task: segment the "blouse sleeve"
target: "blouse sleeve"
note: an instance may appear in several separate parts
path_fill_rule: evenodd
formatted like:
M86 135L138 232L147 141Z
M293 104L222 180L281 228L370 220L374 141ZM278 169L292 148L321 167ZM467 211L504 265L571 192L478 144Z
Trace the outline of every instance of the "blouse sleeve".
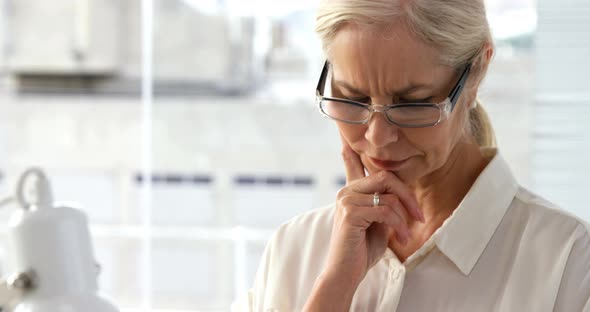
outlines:
M332 220L334 205L330 205L318 209L314 209L295 217L282 225L273 233L266 246L260 260L253 285L246 297L232 305L232 311L246 312L281 312L300 311L309 296L317 277L322 272L327 255L332 227Z
M590 237L587 224L580 224L577 233L577 238L574 242L565 266L554 309L555 312L578 311L590 312Z

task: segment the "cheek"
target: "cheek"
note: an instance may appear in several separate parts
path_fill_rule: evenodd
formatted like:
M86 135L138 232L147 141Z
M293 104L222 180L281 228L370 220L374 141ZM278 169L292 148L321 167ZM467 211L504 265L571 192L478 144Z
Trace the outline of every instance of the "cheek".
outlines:
M428 167L435 166L440 162L444 160L452 147L454 140L450 134L451 130L449 126L445 124L440 124L433 127L412 129L408 131L406 136L411 145L421 152L423 161L426 162Z
M405 136L410 143L412 145L426 154L439 149L441 145L443 145L446 140L445 129L444 129L438 125L437 126L425 128L408 129L405 133Z
M364 138L365 126L361 125L353 125L344 123L336 122L339 131L349 144L352 144Z

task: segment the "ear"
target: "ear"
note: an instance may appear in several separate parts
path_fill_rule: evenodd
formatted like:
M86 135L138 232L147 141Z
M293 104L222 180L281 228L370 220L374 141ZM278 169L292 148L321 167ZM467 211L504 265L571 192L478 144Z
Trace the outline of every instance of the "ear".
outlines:
M470 83L470 91L476 93L482 81L486 75L487 71L495 52L494 47L492 43L486 43L482 46L480 55L473 61L472 67L472 83Z
M475 108L478 90L482 81L486 75L489 65L494 55L494 47L492 43L485 43L482 47L480 51L479 56L473 61L472 66L472 77L470 77L471 82L466 86L469 90L466 90L469 95L470 103L467 107L471 109Z
M488 64L490 63L495 51L494 46L490 43L486 43L484 46L485 55L486 63Z
M479 80L478 83L479 84L485 75L487 71L489 65L494 55L495 50L493 44L488 42L483 45L481 55L476 62L477 62Z

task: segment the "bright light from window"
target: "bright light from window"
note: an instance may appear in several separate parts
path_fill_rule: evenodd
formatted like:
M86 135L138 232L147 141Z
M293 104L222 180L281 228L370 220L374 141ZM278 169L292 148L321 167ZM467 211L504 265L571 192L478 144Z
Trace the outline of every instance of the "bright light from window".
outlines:
M489 17L489 20L494 38L502 40L521 36L531 34L535 31L537 23L537 15L535 11L531 9L523 9L519 10L509 11L499 15Z
M181 0L185 3L197 11L201 12L205 14L213 15L218 13L219 12L218 1L216 0Z
M248 1L240 0L226 0L226 9L230 15L243 16L265 16L280 17L296 11L307 10L313 10L317 5L319 1L315 0L282 1L270 0L252 0Z
M486 0L486 7L489 21L494 38L501 40L532 34L536 30L537 18L535 2L532 0Z

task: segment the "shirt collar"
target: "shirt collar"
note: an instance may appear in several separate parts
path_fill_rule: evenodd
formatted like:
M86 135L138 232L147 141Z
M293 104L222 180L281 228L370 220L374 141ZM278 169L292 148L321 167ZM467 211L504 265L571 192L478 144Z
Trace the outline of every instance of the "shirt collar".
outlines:
M491 160L476 180L459 205L439 229L438 234L435 238L435 242L439 250L449 258L460 270L465 275L469 275L494 233L517 192L518 184L505 160L495 148L482 148L483 155Z

